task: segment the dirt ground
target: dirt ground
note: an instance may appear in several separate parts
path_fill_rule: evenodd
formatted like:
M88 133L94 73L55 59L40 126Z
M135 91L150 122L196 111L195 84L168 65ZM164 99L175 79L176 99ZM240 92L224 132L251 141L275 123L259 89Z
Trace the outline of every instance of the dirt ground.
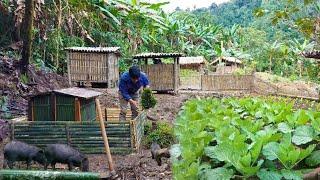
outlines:
M156 180L160 179L167 180L172 179L171 166L169 159L163 159L163 162L161 166L158 166L156 162L151 158L151 154L149 150L144 150L138 154L132 154L124 156L116 155L112 155L118 177L124 180ZM108 163L107 158L105 154L94 154L88 155L89 161L89 172L95 172L104 173L108 171ZM60 171L68 171L68 166L64 164L57 164L56 167ZM15 168L26 169L26 165L23 161L15 164ZM3 160L3 148L5 143L1 143L0 167L2 168ZM43 170L43 166L35 163L32 165L32 169L36 169ZM76 167L73 171L80 171ZM51 168L49 165L49 170ZM8 142L8 139L5 141Z
M178 112L185 101L190 98L195 97L195 96L188 94L171 95L169 94L155 94L155 96L157 100L157 104L155 108L151 109L149 113L153 116L158 118L159 120L163 120L171 122L174 120ZM103 93L104 94L99 97L100 98L100 102L102 105L102 107L108 107L106 108L115 107L119 107L118 93L118 89L104 89L90 88L92 89Z

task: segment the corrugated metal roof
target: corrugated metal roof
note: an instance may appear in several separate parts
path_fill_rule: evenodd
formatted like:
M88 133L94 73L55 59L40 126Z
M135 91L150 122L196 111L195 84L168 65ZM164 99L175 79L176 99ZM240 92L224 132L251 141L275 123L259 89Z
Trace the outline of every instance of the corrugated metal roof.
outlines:
M56 90L52 91L58 93L72 96L77 97L88 99L91 98L96 97L102 94L101 92L97 92L95 91L82 88L72 87L73 88L69 88Z
M141 54L134 55L133 58L159 58L174 57L181 57L184 55L181 53L139 53Z
M119 53L120 47L67 47L69 48L65 48L65 50L76 52L91 52L104 53L108 53L112 52L115 53Z
M223 57L222 60L222 62L230 62L240 64L242 64L242 61L234 57ZM215 60L210 64L215 64L219 62L219 59L217 59Z
M179 60L179 64L183 64L181 65L188 64L204 64L206 60L205 59L203 56L196 56L194 57L181 57Z

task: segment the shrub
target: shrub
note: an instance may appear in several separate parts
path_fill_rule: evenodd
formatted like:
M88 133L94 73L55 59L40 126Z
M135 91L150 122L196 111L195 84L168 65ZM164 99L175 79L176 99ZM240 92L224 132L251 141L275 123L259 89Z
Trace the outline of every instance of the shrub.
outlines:
M152 127L151 123L147 123L147 124L145 127L145 134L144 145L149 148L152 143L152 142L156 142L163 148L171 146L174 142L175 140L174 136L173 129L172 125L166 122L158 122L156 126L156 129L152 131Z
M145 90L144 88L141 98L141 102L142 106L144 109L148 109L152 108L156 105L157 101L154 96L153 97L152 90L147 88Z

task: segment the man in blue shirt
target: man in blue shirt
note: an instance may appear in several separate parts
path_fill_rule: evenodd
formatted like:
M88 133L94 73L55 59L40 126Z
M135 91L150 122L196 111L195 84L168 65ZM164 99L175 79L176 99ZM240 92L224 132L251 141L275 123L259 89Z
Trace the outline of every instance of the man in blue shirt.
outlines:
M120 112L120 121L125 121L126 119L126 113L128 105L128 101L130 103L132 114L132 119L133 119L138 116L138 108L139 94L139 90L142 88L140 87L147 88L149 87L149 81L146 75L142 72L140 70L138 66L132 66L129 70L129 72L126 72L122 74L120 78L119 89L119 98L121 111Z

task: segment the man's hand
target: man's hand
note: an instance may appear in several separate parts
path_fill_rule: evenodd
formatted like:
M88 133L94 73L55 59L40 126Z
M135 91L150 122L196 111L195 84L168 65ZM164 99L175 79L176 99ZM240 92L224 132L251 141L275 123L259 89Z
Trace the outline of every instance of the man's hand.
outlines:
M137 101L135 101L131 99L129 101L130 104L136 106L134 107L138 107L138 105Z

